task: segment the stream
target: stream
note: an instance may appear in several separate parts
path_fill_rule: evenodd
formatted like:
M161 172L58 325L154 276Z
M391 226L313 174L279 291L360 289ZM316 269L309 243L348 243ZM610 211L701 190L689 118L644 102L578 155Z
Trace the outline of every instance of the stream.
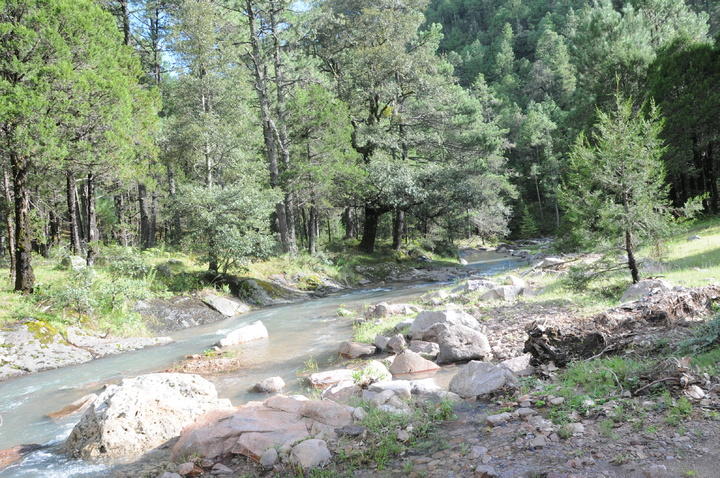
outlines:
M306 361L313 359L323 368L329 368L329 363L336 357L338 344L352 336L351 320L337 316L336 311L340 305L355 310L382 301L403 302L415 299L429 290L441 287L443 283L431 283L394 285L382 288L349 291L303 302L267 308L222 321L172 333L173 343L103 358L77 365L42 372L13 379L0 383L0 450L21 444L40 443L52 446L27 455L23 461L0 472L0 478L19 477L43 477L56 478L107 476L109 466L69 459L58 453L57 447L68 435L79 418L77 414L58 420L48 419L47 414L60 409L77 399L100 388L102 384L167 368L187 354L199 353L208 348L231 330L255 320L262 320L269 332L270 339L246 344L240 353L247 366L238 372L209 378L215 385L221 398L229 398L235 406L259 397L248 389L262 379L272 376L281 376L287 384L286 393L300 392L303 388L296 374L305 368ZM468 268L474 269L473 275L482 276L494 274L517 267L518 260L485 252L482 257L468 257Z

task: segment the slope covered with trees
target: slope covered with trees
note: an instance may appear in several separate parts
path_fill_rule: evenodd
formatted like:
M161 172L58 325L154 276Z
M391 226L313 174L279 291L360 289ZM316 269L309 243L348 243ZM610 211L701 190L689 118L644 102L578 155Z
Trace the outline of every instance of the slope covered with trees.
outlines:
M714 2L675 0L580 1L456 0L325 0L301 5L282 0L5 0L0 3L0 134L3 174L3 249L17 291L33 291L32 255L58 250L82 256L91 266L104 243L147 248L161 246L191 251L214 271L223 271L275 254L317 253L338 240L370 254L381 243L398 250L413 241L433 250L447 249L455 239L477 235L483 238L563 233L569 239L594 228L574 211L575 202L562 196L572 190L580 147L593 148L603 137L579 147L575 137L594 125L600 111L615 109L614 92L633 99L631 119L657 104L659 188L668 195L646 198L650 203L668 198L670 214L698 195L708 213L718 211L720 52L716 40L719 12Z

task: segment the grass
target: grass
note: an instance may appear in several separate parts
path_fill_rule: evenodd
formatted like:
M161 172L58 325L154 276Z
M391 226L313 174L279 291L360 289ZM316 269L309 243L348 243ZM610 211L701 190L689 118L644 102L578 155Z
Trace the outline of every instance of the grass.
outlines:
M390 316L383 319L369 320L357 323L353 328L353 339L358 342L368 343L372 344L378 334L388 336L395 334L394 330L397 324L413 316L407 315L396 315L394 316Z
M338 477L352 477L355 470L371 468L380 472L386 468L392 460L411 448L416 448L424 441L430 439L440 423L454 418L452 403L446 401L437 403L429 403L411 402L412 413L408 415L390 413L365 403L359 404L367 411L367 415L360 424L366 429L366 434L360 447L345 447L341 441L333 460L327 468L310 471L309 476L313 478ZM397 439L397 432L402 429L409 430L410 439L404 442ZM412 470L412 462L406 462L402 465L405 470ZM301 478L302 472L295 475Z

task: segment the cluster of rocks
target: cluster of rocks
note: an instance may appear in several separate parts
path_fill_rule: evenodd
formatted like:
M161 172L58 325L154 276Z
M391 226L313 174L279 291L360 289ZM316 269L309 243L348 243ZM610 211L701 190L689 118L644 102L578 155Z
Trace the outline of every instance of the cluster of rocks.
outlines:
M133 337L127 338L108 336L88 332L76 327L69 327L64 334L45 322L34 320L27 320L6 327L0 331L0 380L15 376L87 362L97 358L156 345L163 345L173 341L168 337Z

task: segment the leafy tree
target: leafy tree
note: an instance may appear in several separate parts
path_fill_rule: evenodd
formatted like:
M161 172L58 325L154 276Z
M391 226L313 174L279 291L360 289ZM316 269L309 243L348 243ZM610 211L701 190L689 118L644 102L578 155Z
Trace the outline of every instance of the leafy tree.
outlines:
M627 264L634 283L640 280L634 253L638 243L645 240L659 240L668 230L673 221L662 159L665 149L660 138L662 123L658 109L651 103L647 116L634 107L631 99L624 99L618 92L614 109L608 112L598 111L598 119L590 136L580 134L571 151L565 184L559 196L566 211L566 221L573 239L578 243L587 246L596 243L613 245L622 238L627 256Z
M251 258L265 257L273 250L274 242L269 230L268 218L278 198L277 192L263 187L250 178L227 187L198 185L185 185L181 187L175 200L170 206L172 210L184 218L186 225L185 245L189 250L198 254L201 259L207 262L210 271L224 271L233 266L242 265Z

